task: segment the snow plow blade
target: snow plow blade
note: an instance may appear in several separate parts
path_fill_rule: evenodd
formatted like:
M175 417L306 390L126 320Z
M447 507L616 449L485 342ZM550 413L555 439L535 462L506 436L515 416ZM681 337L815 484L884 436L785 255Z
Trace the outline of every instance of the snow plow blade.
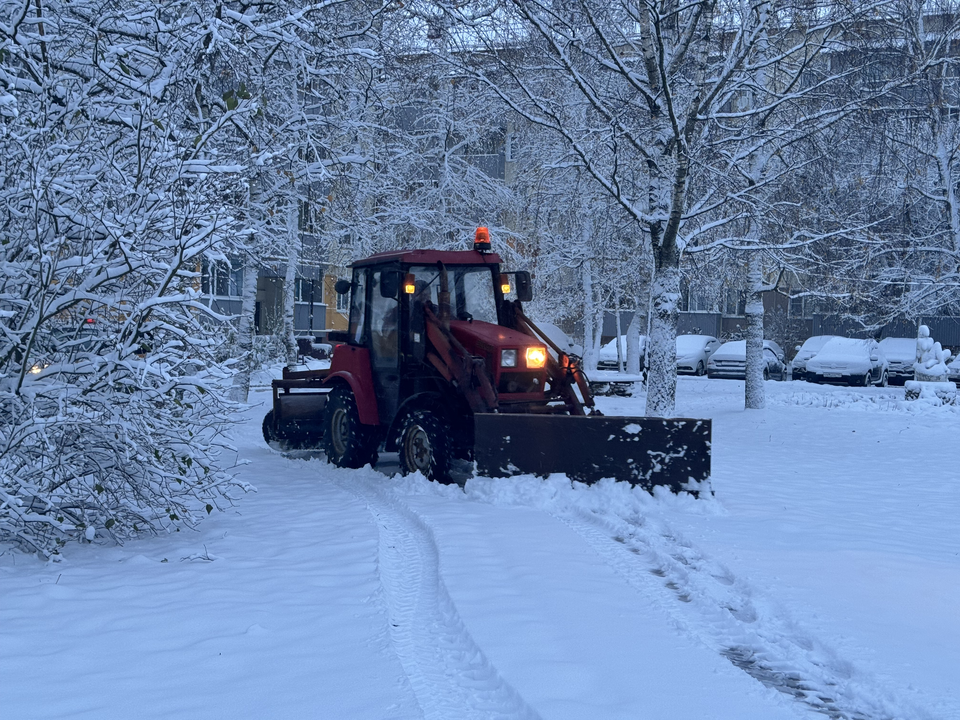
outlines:
M565 473L570 479L591 484L607 477L637 485L651 492L655 486L665 486L675 493L686 491L696 495L710 486L699 486L710 478L711 421L704 419L510 414L479 413L474 415L475 429L474 457L478 474L490 477L503 477L520 474L547 475L551 473Z

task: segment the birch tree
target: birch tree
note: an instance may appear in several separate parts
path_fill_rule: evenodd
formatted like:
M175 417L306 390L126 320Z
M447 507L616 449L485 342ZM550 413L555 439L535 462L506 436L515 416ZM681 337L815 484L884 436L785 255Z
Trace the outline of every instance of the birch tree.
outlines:
M781 58L799 58L802 65L822 51L826 29L849 17L839 5L822 9L813 27L781 26L788 13L772 12L782 4L762 0L630 3L571 0L561 3L532 0L507 2L512 18L484 33L485 24L467 17L471 36L484 38L484 52L498 60L496 72L485 75L489 84L524 121L551 130L564 139L570 155L632 219L637 235L647 242L654 264L647 414L672 415L675 402L675 347L680 255L692 246L690 222L707 219L713 229L743 217L743 207L731 201L731 193L745 197L750 187L712 182L730 169L718 147L729 139L711 122L755 87L758 70ZM798 86L788 83L769 87L765 104L739 112L740 126L749 115L762 115L797 98ZM770 37L782 43L772 60L768 54ZM463 8L449 8L452 16L464 17Z

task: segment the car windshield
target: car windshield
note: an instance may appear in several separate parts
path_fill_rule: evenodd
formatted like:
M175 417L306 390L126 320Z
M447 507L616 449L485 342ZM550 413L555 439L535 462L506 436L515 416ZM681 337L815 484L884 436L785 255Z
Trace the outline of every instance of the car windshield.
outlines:
M917 340L912 338L885 338L880 342L880 346L883 350L885 355L890 359L905 360L913 360L916 358L917 346Z
M679 335L676 340L676 351L678 355L694 353L698 352L703 349L704 345L709 338L704 336L692 335Z
M833 339L833 336L815 336L807 339L803 344L801 348L802 351L816 352L820 350L829 340Z
M871 344L869 340L865 340L837 337L830 340L817 355L818 360L854 358L860 359L867 356L871 348Z
M461 320L475 320L498 324L497 310L493 287L493 277L490 267L482 266L460 266L447 268L448 279L451 295L451 312L454 318ZM417 285L431 302L438 304L439 283L439 269L434 266L414 266L409 269L414 276Z
M713 357L719 359L725 358L744 359L746 355L746 341L741 340L739 341L731 341L726 343L715 353Z

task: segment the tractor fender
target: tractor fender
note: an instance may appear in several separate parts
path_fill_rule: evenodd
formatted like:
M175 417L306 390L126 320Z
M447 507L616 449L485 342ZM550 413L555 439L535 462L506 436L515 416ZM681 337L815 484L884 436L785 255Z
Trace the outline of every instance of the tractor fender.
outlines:
M343 382L348 385L356 400L360 424L378 426L380 422L368 349L349 345L339 345L335 350L330 370L324 382L324 387L331 387L338 382Z
M348 371L339 371L328 375L323 386L332 387L339 382L348 385L356 400L360 423L364 425L379 425L379 415L375 397L372 387L372 381L365 384L355 374Z

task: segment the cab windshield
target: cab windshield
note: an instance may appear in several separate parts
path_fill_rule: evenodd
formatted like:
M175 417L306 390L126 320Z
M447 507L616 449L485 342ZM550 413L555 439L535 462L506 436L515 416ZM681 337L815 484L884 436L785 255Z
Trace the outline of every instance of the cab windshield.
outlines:
M446 268L451 296L451 314L455 319L481 321L498 324L498 320L492 270L488 267L459 266ZM433 304L438 304L438 295L440 286L439 271L436 266L414 266L409 269L415 278L417 299L429 299Z

